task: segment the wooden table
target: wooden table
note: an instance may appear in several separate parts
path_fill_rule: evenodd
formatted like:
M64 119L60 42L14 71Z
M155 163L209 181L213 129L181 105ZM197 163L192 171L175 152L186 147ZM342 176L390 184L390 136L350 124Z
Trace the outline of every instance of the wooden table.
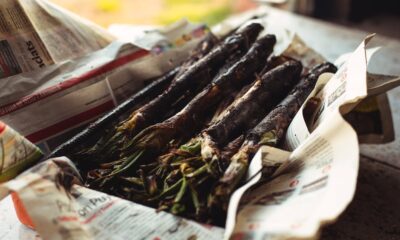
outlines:
M360 171L355 199L336 223L325 228L322 233L322 239L363 239L380 240L400 239L400 181L400 87L389 92L389 96L393 117L394 126L396 133L396 140L392 143L380 145L361 145ZM333 61L340 55L354 50L368 33L296 15L272 8L266 8L268 21L271 24L278 24L283 27L296 32L309 45L329 60ZM382 36L376 36L369 46L383 46L384 48L373 58L368 67L370 72L392 75L400 75L400 41ZM10 199L8 198L0 203L0 239L34 239L38 237L34 232L21 225L16 218Z

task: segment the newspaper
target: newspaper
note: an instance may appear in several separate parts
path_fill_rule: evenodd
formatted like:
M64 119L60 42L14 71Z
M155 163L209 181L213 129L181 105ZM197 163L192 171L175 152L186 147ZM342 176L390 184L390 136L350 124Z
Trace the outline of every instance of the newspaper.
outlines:
M345 119L355 128L360 143L380 143L389 142L394 139L394 132L390 109L386 93L386 91L399 85L400 81L399 77L367 73L367 97L356 104L351 104L349 109L340 111L346 115L344 115ZM293 121L287 132L287 149L293 150L299 143L310 135L310 126L305 126L308 124L304 119L303 113L306 107L305 105L299 112ZM343 54L339 59L342 61L335 61L339 64L342 64L352 54ZM376 50L371 51L367 49L366 52L366 58L370 59L375 51ZM317 85L324 84L330 77L324 76ZM319 87L317 86L315 91L310 95L309 100ZM347 86L348 88L352 88L352 86ZM292 133L296 130L295 134Z
M322 75L314 91L311 96L318 96L327 106L320 112L321 120L310 134L303 139L299 138L297 132L308 128L306 124L300 125L295 121L290 125L287 138L288 146L293 146L294 152L288 152L274 148L262 147L251 163L247 178L249 182L236 191L231 198L228 211L226 229L204 226L192 221L184 220L169 213L161 212L102 193L87 189L72 183L79 183L79 176L73 165L65 158L52 159L29 170L23 175L2 185L0 191L3 198L9 190L17 192L24 205L35 206L27 211L40 235L45 239L123 239L134 234L137 238L176 239L252 239L300 239L317 237L321 225L337 218L350 202L354 193L358 170L359 149L356 133L343 118L340 111L341 107L358 101L367 96L367 87L365 47L366 40L353 54L348 63L341 68L336 75ZM273 179L268 181L262 178L260 171L262 166L280 165ZM343 81L351 83L352 88L347 88L340 94L336 94ZM44 216L42 212L52 212ZM167 231L178 227L177 231ZM359 66L354 69L347 66ZM343 74L348 71L352 74Z
M289 127L286 138L286 146L294 152L288 152L268 147L261 148L251 164L259 163L258 166L250 167L248 176L257 176L234 193L230 201L225 238L240 239L308 239L317 237L321 224L335 220L351 201L354 195L358 172L359 154L358 139L355 131L342 117L343 106L347 106L356 102L367 96L367 87L365 46L372 36L368 36L352 55L345 65L341 67L335 75L329 74L322 75L310 97L317 97L321 99L322 105L317 117L315 130L310 133L301 113L305 103ZM270 181L255 181L261 179L262 162L272 162L282 163Z
M164 212L157 212L153 209L102 193L79 186L80 178L78 171L67 158L61 157L48 160L36 166L17 178L0 186L0 199L5 197L9 191L17 192L24 206L36 206L32 208L26 208L27 212L32 219L35 228L43 239L128 239L133 236L138 239L221 239L224 230L217 227L202 225L193 221L183 219Z
M24 73L0 80L0 88L8 91L0 91L0 120L11 126L18 132L37 145L45 152L50 151L68 139L89 123L108 111L145 86L147 80L160 76L180 63L203 37L208 30L203 24L195 25L183 20L165 29L155 30L134 41L141 43L146 42L146 49L137 46L129 42L116 41L104 48L81 58L52 65L36 72Z
M11 179L18 175L18 174L38 161L42 156L41 151L33 144L23 137L18 133L7 125L0 121L0 183Z
M2 0L0 7L0 79L21 73L42 69L47 66L67 60L76 58L102 48L109 44L115 38L102 28L67 11L62 9L46 0Z
M387 143L394 140L394 135L393 122L388 97L385 92L400 85L400 77L368 73L367 75L368 97L362 101L349 113L345 115L345 119L354 127L358 135L359 141L361 143Z

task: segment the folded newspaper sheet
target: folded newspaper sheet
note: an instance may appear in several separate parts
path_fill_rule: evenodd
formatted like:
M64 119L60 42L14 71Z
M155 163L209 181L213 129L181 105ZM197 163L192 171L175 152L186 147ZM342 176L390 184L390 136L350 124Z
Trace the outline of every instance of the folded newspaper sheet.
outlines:
M0 189L0 197L4 197L8 191L16 191L25 206L36 206L27 211L40 235L45 239L123 239L134 234L138 238L149 239L220 239L224 236L227 239L300 239L316 237L322 224L336 219L350 202L354 194L358 170L358 162L359 156L357 135L348 123L343 120L341 109L350 110L349 103L353 106L367 95L365 43L367 39L353 54L349 61L332 77L328 75L321 76L311 96L320 98L324 106L318 113L315 130L310 132L303 118L292 123L288 132L287 141L288 150L294 149L293 153L273 148L262 147L251 163L248 174L249 182L235 192L230 200L226 229L206 226L162 212L114 197L79 186L79 175L71 162L64 158L51 159L29 170L23 175L2 185ZM272 179L266 180L262 178L260 171L262 166L280 166ZM295 119L302 115L301 109Z
M133 236L138 239L220 239L223 235L223 229L211 226L201 225L193 221L183 219L164 212L157 213L154 209L137 204L115 197L79 186L79 175L77 170L67 158L62 157L49 160L34 167L17 178L0 186L0 199L4 198L10 191L17 192L24 206L35 206L26 209L34 224L35 228L43 239L83 239L128 239Z
M106 47L84 57L48 66L39 71L24 73L0 80L0 89L7 89L0 92L0 120L6 123L46 152L50 151L68 139L77 132L78 127L83 127L106 112L110 110L137 91L144 87L147 80L160 76L177 65L187 56L190 51L204 36L207 29L204 25L197 25L191 24L186 21L181 21L163 30L156 30L136 40L147 49L137 47L131 43L115 41ZM142 42L146 42L145 47Z
M41 151L33 144L23 137L18 133L7 125L0 121L0 183L12 179L24 170L31 166L39 160L42 156Z
M115 38L106 31L100 27L69 12L45 0L1 0L0 9L0 79L21 73L42 69L46 66L66 60L73 59L102 48L109 44Z
M334 76L326 73L320 77L314 90L307 99L312 100L304 103L289 127L285 140L285 146L289 152L274 148L266 147L261 148L253 160L249 169L248 176L249 181L234 193L231 199L228 214L225 237L235 239L313 239L318 237L321 225L334 221L352 200L355 190L358 172L359 156L359 149L356 132L344 119L343 115L349 112L356 106L361 109L363 105L368 105L369 99L375 99L374 94L379 94L387 90L387 86L394 82L398 82L398 78L389 77L390 81L381 80L379 84L374 84L367 76L367 57L364 48L373 36L369 35ZM313 118L307 118L303 113L308 104L317 100L319 104ZM271 179L262 179L262 167L280 166ZM373 96L362 101L368 94ZM312 119L307 123L304 119ZM383 96L379 95L377 99Z

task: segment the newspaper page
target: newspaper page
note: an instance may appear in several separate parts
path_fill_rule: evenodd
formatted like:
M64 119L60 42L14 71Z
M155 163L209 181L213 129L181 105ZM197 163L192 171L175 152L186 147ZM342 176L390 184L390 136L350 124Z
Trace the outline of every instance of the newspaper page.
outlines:
M391 110L387 99L386 92L391 89L400 85L400 77L396 76L388 76L377 74L367 73L367 93L368 97L346 107L347 109L342 109L345 118L355 129L359 138L360 143L385 143L394 140L394 134ZM311 134L304 120L303 112L306 110L304 105L294 119L287 132L286 140L286 149L293 150L303 140ZM312 49L303 47L306 45L295 35L293 41L283 53L295 57L299 51L304 53L298 57L307 56L308 63L319 63L325 60L314 54ZM316 87L308 99L312 96L330 79L330 75L326 74L318 80ZM346 62L342 59L348 59L351 54L343 54L340 60ZM368 50L365 58L369 59L373 56L373 52L368 54ZM356 121L360 118L364 121ZM296 135L293 134L295 127ZM324 114L330 112L325 110ZM297 48L290 47L297 46ZM301 49L308 49L307 51ZM353 87L349 85L348 88Z
M0 196L4 197L10 190L16 191L25 205L36 206L27 210L39 234L45 239L61 239L67 237L71 239L120 239L136 233L137 237L163 239L220 239L224 236L233 239L299 239L316 237L321 224L332 221L342 212L353 197L357 176L359 155L357 136L349 124L344 121L339 110L340 104L336 104L336 111L331 109L312 133L291 152L265 147L258 152L251 164L248 175L249 182L235 192L230 201L226 230L202 225L176 217L168 213L158 213L152 209L98 192L74 185L79 177L70 162L64 158L58 158L38 165L16 179L1 185ZM355 76L358 82L358 95L354 92L345 95L350 97L343 100L342 104L359 100L367 95L366 89L365 52L363 43L355 52L349 65L360 66L359 70L347 76ZM263 181L260 172L262 166L282 164L271 181ZM338 89L339 84L326 84L323 88L322 84L316 96L321 92L335 93L334 89L324 89L330 87ZM340 71L329 81L354 81L353 78L340 78L344 71ZM135 218L140 216L147 224L137 224ZM332 94L326 94L321 97L327 101ZM348 92L354 88L345 88ZM45 211L50 213L44 216Z
M42 156L41 151L33 144L23 137L18 133L7 125L0 121L0 183L12 179L25 169L29 167L39 160Z
M305 136L303 127L307 129L306 125L296 125L297 121L292 121L286 138L287 146L293 149L292 153L272 148L262 148L253 160L260 162L271 162L274 158L283 163L275 173L270 181L262 181L252 184L246 184L241 188L232 196L228 212L237 212L237 215L228 215L227 229L224 239L311 239L317 237L321 224L334 221L352 200L355 190L358 171L359 150L357 135L351 126L343 119L341 110L342 106L354 103L367 96L367 86L365 46L372 36L368 36L355 51L345 65L340 68L334 76L322 75L312 95L320 98L322 106L318 113L315 130ZM304 119L300 110L295 118L300 116ZM243 196L244 191L253 188ZM262 175L259 171L255 174Z
M79 182L79 175L77 170L67 158L62 157L48 160L36 166L17 178L0 186L0 199L5 197L10 190L16 192L25 206L36 206L26 209L34 224L35 228L43 239L130 239L133 235L137 239L221 239L224 231L222 228L204 225L178 217L166 212L158 212L154 209L137 204L74 184Z
M0 8L0 79L25 72L29 72L41 69L52 64L79 57L107 46L115 38L102 28L67 11L58 7L51 3L45 0L2 0Z
M151 46L150 50L140 48L130 43L117 41L102 49L77 60L64 62L47 67L41 71L21 74L0 81L0 88L9 90L0 92L0 120L8 124L32 142L38 144L43 151L48 152L72 136L87 124L113 108L131 95L145 86L147 80L160 76L180 63L183 59L187 57L192 48L203 38L208 30L204 25L197 25L184 21L166 31L156 31L160 37L155 40L153 32L149 37L145 35L137 41L147 41L147 45Z

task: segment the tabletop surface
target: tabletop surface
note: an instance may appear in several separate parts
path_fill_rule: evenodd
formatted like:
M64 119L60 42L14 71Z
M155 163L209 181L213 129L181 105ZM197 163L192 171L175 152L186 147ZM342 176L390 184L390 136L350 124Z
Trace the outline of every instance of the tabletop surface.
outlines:
M400 87L389 91L388 95L391 108L396 140L388 144L374 145L361 145L360 167L357 188L354 200L340 217L337 222L324 228L321 234L322 239L400 239L400 209L398 205L400 197ZM267 8L267 16L269 24L278 23L284 27L297 33L304 41L327 59L333 62L340 55L354 50L368 33L301 16L271 8ZM384 47L373 57L368 66L368 72L400 76L400 40L377 35L369 46L380 46ZM10 197L0 202L0 239L36 239L40 238L36 233L20 224L15 215Z

